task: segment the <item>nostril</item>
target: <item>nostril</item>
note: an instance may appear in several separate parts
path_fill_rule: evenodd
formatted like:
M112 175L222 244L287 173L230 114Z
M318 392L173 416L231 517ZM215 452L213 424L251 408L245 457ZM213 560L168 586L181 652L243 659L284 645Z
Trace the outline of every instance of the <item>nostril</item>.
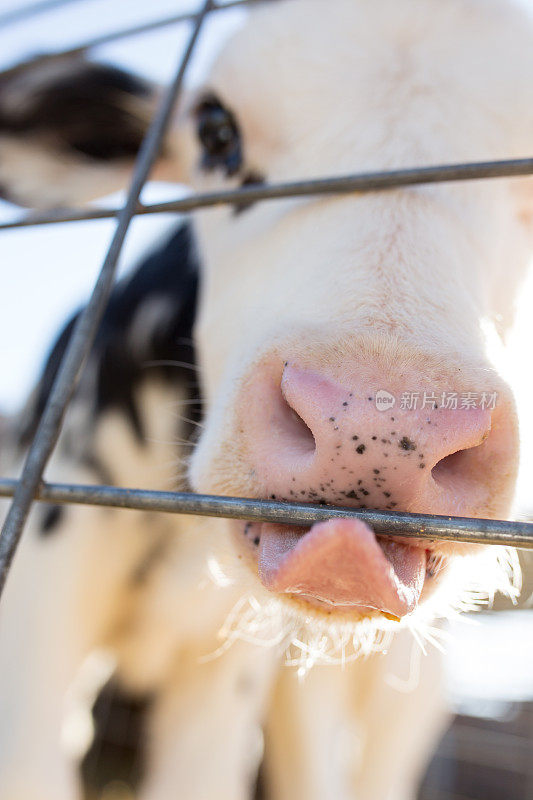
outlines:
M459 450L447 455L435 464L431 471L433 479L445 489L456 490L464 489L468 484L476 483L486 470L486 463L489 456L487 437L485 437L483 442L477 445Z
M431 472L432 476L437 483L445 485L449 485L453 482L454 476L456 477L458 472L462 471L465 450L461 450L451 454L442 459L432 468Z
M294 454L299 456L313 454L316 449L315 439L312 432L306 423L300 416L288 403L282 395L280 401L278 423L284 438L286 449L290 449Z

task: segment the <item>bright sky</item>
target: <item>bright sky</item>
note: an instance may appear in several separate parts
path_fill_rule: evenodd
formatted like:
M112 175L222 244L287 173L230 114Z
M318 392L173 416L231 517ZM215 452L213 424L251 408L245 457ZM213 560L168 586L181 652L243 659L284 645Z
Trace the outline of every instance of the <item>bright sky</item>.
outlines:
M2 290L0 298L0 411L11 412L18 408L30 389L49 346L62 321L88 296L113 231L113 221L97 221L0 232L0 274ZM83 0L0 31L0 69L32 54L63 48L108 31L196 8L200 0ZM533 473L533 415L530 411L533 394L533 379L530 367L533 330L533 274L520 298L517 326L510 344L509 372L516 390L521 414L524 446L523 468L519 491L521 505L533 509L530 489ZM189 30L188 25L174 25L149 34L101 47L94 55L132 69L164 82L170 78ZM226 35L242 23L245 11L234 9L213 15L205 27L189 75L196 81ZM141 217L132 224L120 265L129 265L173 219ZM152 185L147 187L145 200L167 199L176 195L176 188ZM0 201L0 220L13 217L18 211ZM22 6L17 0L0 0L0 12Z

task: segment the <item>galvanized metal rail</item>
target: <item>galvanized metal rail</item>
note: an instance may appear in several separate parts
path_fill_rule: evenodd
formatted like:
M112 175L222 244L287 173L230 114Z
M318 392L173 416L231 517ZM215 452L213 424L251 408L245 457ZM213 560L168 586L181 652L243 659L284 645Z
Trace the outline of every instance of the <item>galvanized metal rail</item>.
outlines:
M533 176L533 158L478 162L408 168L388 171L361 173L350 175L243 187L238 189L198 194L176 200L149 205L138 205L135 212L138 215L164 213L184 213L222 205L248 203L287 198L296 198L335 194L344 194L381 191L410 186L501 178ZM1 223L0 230L59 223L102 219L115 217L119 213L116 209L94 208L70 209L30 215L14 221Z
M379 535L423 538L422 539L510 546L533 550L533 523L407 513L324 505L305 504L235 497L121 488L99 485L79 485L42 482L35 497L43 502L77 504L201 516L220 517L307 527L312 524L338 518L351 518L363 520ZM17 480L0 479L0 497L12 497L17 486Z
M212 0L206 0L201 12L196 18L193 30L173 81L163 98L141 147L125 205L118 215L117 226L92 295L75 328L64 356L34 438L32 442L0 536L0 595L3 589L28 513L38 488L44 469L58 438L65 412L78 381L112 290L119 256L131 221L135 214L140 194L156 158L177 98L182 87L184 75L204 20L212 5Z
M195 20L199 12L190 12L167 16L148 22L116 30L87 40L75 46L58 51L57 55L65 56L82 54L90 50L127 38L149 33L162 28ZM233 9L240 6L244 7L261 3L268 2L273 0L230 0L225 3L213 3L211 12Z

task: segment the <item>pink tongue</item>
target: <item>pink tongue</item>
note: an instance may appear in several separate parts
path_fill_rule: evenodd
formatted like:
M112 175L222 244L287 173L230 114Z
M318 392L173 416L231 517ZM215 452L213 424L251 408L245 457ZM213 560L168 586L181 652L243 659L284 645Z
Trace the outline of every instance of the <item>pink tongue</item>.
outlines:
M426 555L423 549L386 540L378 542L372 530L362 520L338 519L313 525L310 531L302 534L302 529L292 529L268 523L262 524L259 555L259 576L268 589L282 593L303 594L334 605L362 607L376 609L400 618L415 609L423 587L426 565Z

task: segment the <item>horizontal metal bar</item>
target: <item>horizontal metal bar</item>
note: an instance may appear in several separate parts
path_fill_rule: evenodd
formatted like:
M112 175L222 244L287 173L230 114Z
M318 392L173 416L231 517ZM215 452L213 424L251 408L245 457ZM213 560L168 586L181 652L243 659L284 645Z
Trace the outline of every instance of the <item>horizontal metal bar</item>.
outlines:
M44 469L55 446L62 424L64 415L78 381L112 290L119 256L142 190L156 157L170 120L175 103L183 84L184 75L205 18L210 10L212 0L206 0L202 12L196 17L196 22L171 84L165 93L141 146L135 165L131 183L125 204L118 215L117 225L91 297L72 333L23 467L21 479L17 486L0 537L0 595L3 589L30 508L41 480Z
M443 165L378 172L359 173L351 175L244 187L237 189L198 194L176 200L143 206L139 204L134 212L138 215L162 213L183 213L220 205L250 203L268 200L320 195L341 194L388 190L407 186L510 177L524 177L533 175L533 158ZM112 218L119 212L115 209L91 208L87 209L70 209L29 215L21 219L0 224L0 230L59 223Z
M59 51L55 55L67 56L80 54L104 45L127 38L148 33L166 27L195 20L199 12L188 12L168 16L137 25L113 31L87 40L76 46ZM266 2L268 0L231 0L226 3L213 3L211 12L226 10L240 6L244 7Z
M153 511L190 515L220 517L268 522L306 527L313 523L339 518L351 518L363 520L371 526L377 534L423 538L423 539L511 546L533 550L533 523L408 513L307 504L300 504L244 498L168 492L102 486L41 483L37 493L38 500L53 503L68 503ZM19 481L0 478L0 497L12 496Z

